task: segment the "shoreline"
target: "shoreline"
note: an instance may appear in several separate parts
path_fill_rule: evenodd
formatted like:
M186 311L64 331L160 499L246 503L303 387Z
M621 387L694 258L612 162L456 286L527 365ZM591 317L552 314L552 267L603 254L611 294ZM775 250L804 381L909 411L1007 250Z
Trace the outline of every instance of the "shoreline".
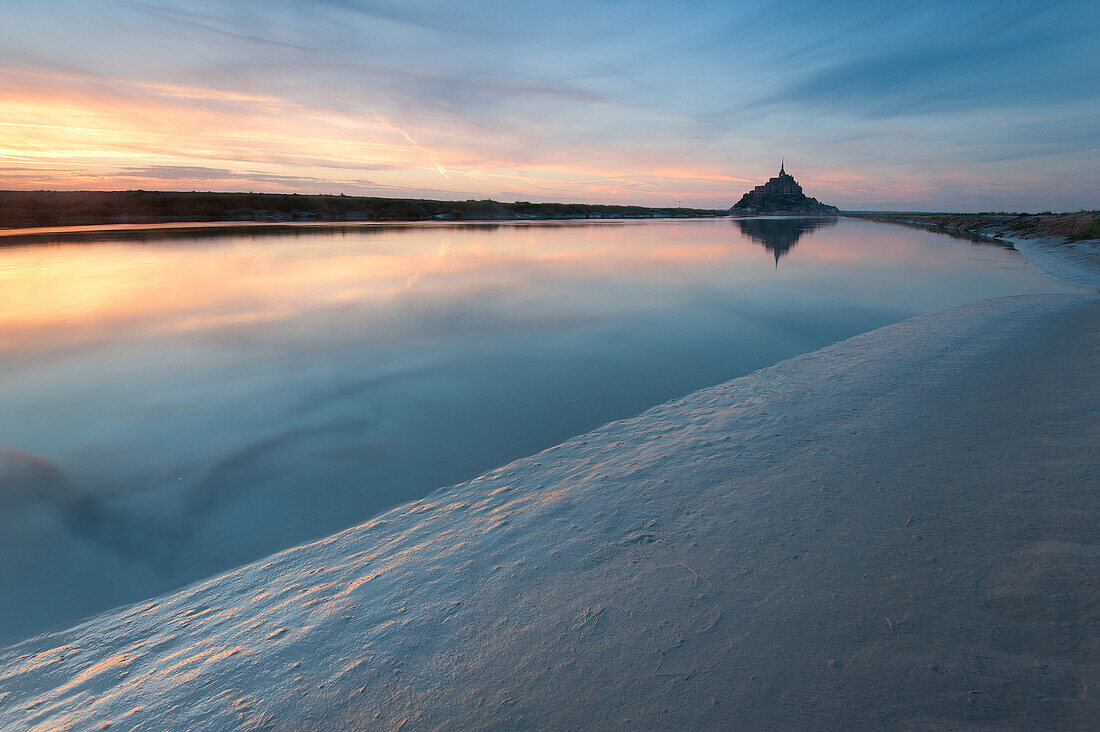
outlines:
M1100 240L1084 240L1072 242L1057 238L1047 237L1026 238L1001 234L997 238L1010 244L1028 259L1037 268L1057 279L1076 284L1080 284L1100 290Z
M980 301L881 328L618 421L312 544L296 547L183 590L0 650L0 726L128 724L355 728L362 726L715 726L1090 726L1100 720L1100 699L1086 690L1100 675L1100 654L1093 637L1100 568L1096 463L1100 296L1026 295Z
M41 227L125 224L147 225L195 222L320 223L447 221L581 220L652 218L716 217L725 213L717 210L670 206L663 207L608 204L505 202L490 200L444 200L324 194L157 191L27 191L0 190L0 227L7 229Z
M1091 236L1100 224L1100 213L1093 211L1074 214L1030 215L984 214L844 213L845 217L920 228L952 235L956 234L1006 244L1021 252L1034 266L1057 279L1100 289L1100 237Z

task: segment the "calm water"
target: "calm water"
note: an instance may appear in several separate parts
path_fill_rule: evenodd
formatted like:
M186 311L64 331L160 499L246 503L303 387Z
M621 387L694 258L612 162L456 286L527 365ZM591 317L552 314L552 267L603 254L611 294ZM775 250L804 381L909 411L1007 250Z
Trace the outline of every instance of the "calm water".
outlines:
M709 221L319 228L270 235L229 230L209 237L196 234L26 245L0 248L0 448L0 642L65 625L92 612L145 597L361 521L387 508L677 396L907 317L987 297L1022 293L1079 291L1042 275L1013 250L910 229L857 221Z

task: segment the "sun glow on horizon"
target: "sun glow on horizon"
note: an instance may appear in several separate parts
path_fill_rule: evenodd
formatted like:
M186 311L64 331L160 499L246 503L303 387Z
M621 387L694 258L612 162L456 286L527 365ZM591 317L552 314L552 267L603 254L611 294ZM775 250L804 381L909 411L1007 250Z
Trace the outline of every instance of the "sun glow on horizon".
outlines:
M529 160L477 154L427 127L413 135L407 123L397 124L376 113L359 115L308 106L271 95L238 94L220 89L114 80L109 89L92 93L85 78L70 74L39 74L6 68L7 88L0 88L0 161L14 164L0 170L0 187L11 189L108 190L115 189L226 190L422 196L424 192L446 198L485 197L496 194L502 185L534 197L671 204L709 195L719 197L751 182L710 167L694 168L671 160L640 167L627 150L618 157L606 150L582 156L585 161Z

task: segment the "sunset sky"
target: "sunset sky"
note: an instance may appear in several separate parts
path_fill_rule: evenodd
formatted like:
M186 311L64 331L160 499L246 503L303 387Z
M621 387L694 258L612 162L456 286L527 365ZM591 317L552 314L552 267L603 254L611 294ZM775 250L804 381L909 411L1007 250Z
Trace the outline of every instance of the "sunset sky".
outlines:
M1071 210L1100 207L1100 5L1089 1L925 3L881 1L699 2L595 0L445 2L349 0L45 0L9 2L0 25L0 188L234 190L315 192L439 198L596 202L728 207L749 187L776 173L781 155L809 194L847 209L1004 210Z

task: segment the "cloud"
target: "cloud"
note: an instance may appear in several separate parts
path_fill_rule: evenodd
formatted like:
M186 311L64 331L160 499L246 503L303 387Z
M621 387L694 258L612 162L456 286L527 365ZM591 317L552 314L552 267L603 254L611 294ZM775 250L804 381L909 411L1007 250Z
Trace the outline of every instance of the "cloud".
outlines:
M824 43L815 62L793 51L786 54L788 60L802 68L792 69L778 89L761 97L754 107L785 103L809 107L820 106L847 111L856 116L918 116L938 112L1014 109L1076 101L1095 95L1094 74L1100 71L1095 55L1079 53L1088 42L1074 26L1085 18L1066 18L1064 4L1036 5L1017 3L1000 6L976 3L955 10L915 15L912 10L899 15L918 32L897 28L878 29L874 35L851 28ZM1051 63L1058 57L1077 58L1072 71Z
M427 0L245 0L229 4L205 0L107 0L96 4L57 0L55 14L33 4L18 11L20 22L0 28L0 59L10 59L0 78L0 162L22 161L37 171L48 165L102 179L123 169L149 169L149 179L184 184L182 168L228 171L208 180L272 186L344 185L361 178L391 190L437 190L443 186L480 197L515 191L578 200L623 196L622 202L716 204L738 194L743 180L769 176L778 155L795 156L810 184L816 174L844 170L858 178L916 177L963 168L992 180L1030 179L1026 166L1048 165L1051 180L1067 174L1063 154L1094 149L1100 67L1090 35L1100 11L1077 3L981 2L951 5L841 0L825 10L808 0L788 0L782 14L761 0L708 5L659 0L644 5L556 0L536 4L486 0L458 5ZM1031 131L1019 135L998 114Z
M151 166L142 168L125 168L117 172L113 177L128 178L142 178L162 180L186 180L207 179L230 180L247 178L246 174L234 173L228 170L194 166ZM282 179L290 179L294 177L289 176L275 176ZM300 178L293 178L297 180L303 180Z
M334 180L307 176L281 175L255 171L234 172L229 170L197 166L179 166L163 165L134 168L125 168L103 177L111 180L128 181L132 180L155 181L186 181L190 182L211 181L241 181L257 183L271 183L290 188L323 185L332 186L338 182ZM359 186L375 186L373 181L358 179L354 183Z

